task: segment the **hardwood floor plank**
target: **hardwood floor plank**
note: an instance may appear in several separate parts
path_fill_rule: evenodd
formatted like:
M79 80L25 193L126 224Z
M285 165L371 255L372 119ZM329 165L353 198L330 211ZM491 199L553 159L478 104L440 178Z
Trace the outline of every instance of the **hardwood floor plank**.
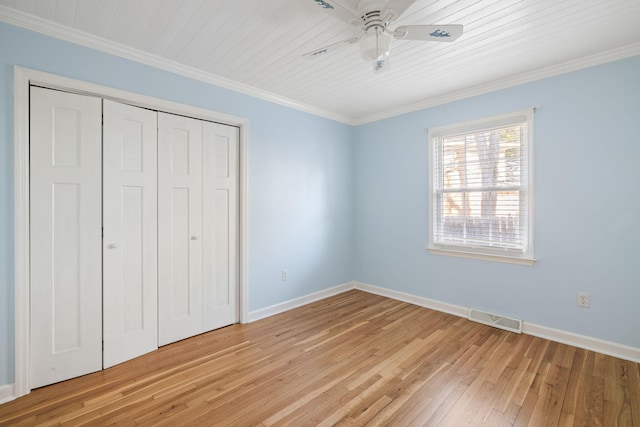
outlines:
M561 411L560 422L561 425L573 425L577 406L577 401L580 395L581 375L586 361L587 351L582 349L575 349L574 354L573 361L569 366L571 370Z
M605 365L607 358L607 356L597 353L595 355L592 388L590 395L589 410L590 418L592 422L598 425L603 425L604 395L604 380Z
M559 344L550 362L550 366L538 392L539 397L537 401L537 405L529 421L529 425L558 425L561 413L563 402L566 392L570 370L562 365L568 345Z
M32 394L0 406L0 425L64 425L171 426L182 425L293 426L319 425L470 426L552 426L591 425L640 427L640 364L525 335L518 335L439 312L360 291L350 291L249 324L232 326L165 346L149 354L93 374L34 390Z
M628 393L632 416L632 426L640 426L640 364L627 361L622 361L623 369L629 382L621 384L625 395Z
M464 376L458 372L478 349L475 345L466 351L462 351L461 355L452 357L453 364L446 362L439 365L439 370L432 380L416 393L414 399L416 403L412 409L407 411L394 420L399 425L411 425L436 424L435 419L445 416L448 411L446 403L454 404L462 393L465 387L459 386Z

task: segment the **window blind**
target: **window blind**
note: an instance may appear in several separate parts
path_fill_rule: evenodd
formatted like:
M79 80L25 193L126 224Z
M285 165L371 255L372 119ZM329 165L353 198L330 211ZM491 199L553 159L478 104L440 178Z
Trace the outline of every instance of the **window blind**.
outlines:
M499 253L515 256L525 256L529 251L530 240L529 189L529 116L522 114L436 130L431 137L432 145L432 231L431 242L434 247L449 247L464 250L477 250L482 253Z

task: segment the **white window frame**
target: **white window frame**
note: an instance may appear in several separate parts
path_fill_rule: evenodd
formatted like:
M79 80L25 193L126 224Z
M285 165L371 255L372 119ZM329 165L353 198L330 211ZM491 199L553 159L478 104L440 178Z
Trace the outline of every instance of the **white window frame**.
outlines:
M434 254L528 265L533 265L536 260L534 256L533 227L534 222L533 193L533 148L534 108L527 109L496 116L433 128L428 130L429 153L429 231L427 251ZM435 185L437 169L436 165L437 159L436 144L439 139L447 136L471 133L487 129L503 127L522 123L526 121L526 147L524 151L525 173L522 186L527 200L525 204L527 223L525 227L524 246L523 251L458 244L434 243L434 227L439 209Z

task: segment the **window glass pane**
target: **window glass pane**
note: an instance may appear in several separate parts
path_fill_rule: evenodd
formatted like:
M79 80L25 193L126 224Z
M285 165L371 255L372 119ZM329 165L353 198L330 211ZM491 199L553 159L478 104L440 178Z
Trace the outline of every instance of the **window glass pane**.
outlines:
M469 125L463 124L466 133L456 133L455 129L449 134L443 134L433 140L435 164L432 164L434 192L434 211L432 229L432 241L436 244L462 246L473 248L507 249L526 252L529 228L527 215L528 211L527 201L528 197L526 171L527 157L527 121L515 116L510 125L502 119L503 126L484 128L469 131Z
M454 189L463 187L466 181L465 176L466 169L465 150L465 144L463 140L449 139L445 139L443 145L443 157L444 183L445 189Z
M444 178L444 189L469 188L481 188L501 186L516 186L520 184L521 144L520 135L522 131L522 126L513 126L504 128L473 133L461 136L445 137L442 142Z

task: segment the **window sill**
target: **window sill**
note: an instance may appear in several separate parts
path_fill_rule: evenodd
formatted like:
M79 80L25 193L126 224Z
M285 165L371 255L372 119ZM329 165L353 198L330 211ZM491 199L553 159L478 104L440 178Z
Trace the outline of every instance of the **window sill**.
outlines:
M507 263L531 266L537 261L535 258L517 257L492 254L487 254L468 252L457 250L427 247L428 252L432 254L450 256L456 257L490 261Z

